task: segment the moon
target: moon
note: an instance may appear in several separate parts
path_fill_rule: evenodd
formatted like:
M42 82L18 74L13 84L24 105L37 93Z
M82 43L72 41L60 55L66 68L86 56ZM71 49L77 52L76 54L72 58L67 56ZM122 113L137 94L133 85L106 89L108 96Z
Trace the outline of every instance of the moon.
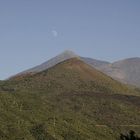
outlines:
M58 32L56 30L52 30L52 34L55 38L56 37L58 36Z

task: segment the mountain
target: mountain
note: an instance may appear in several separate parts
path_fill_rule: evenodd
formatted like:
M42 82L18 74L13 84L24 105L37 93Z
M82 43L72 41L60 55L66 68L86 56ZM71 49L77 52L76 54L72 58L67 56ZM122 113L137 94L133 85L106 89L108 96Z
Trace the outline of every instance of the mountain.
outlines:
M51 67L52 67L57 64L68 59L76 57L80 57L73 52L68 50L67 50L57 56L39 65L30 69L20 73L20 74L29 73L34 73L43 71Z
M108 65L112 63L106 62L108 61L103 61L95 59L84 57L80 57L82 61L83 61L88 64L97 69L101 69L101 70Z
M139 87L140 87L140 58L131 58L127 59L115 62L111 64L109 64L103 67L99 67L99 71L100 70L106 74L117 80L127 84L133 85Z
M0 85L0 113L1 111L0 120L0 139L5 140L25 139L34 140L41 140L39 139L48 140L86 140L90 139L99 140L115 140L119 138L119 134L129 129L134 129L139 135L140 131L139 123L140 121L140 92L132 88L122 84L116 81L97 70L76 57L64 61L46 70L37 73L20 75L6 81L3 81Z
M30 79L28 84L33 86L34 84L36 89L38 87L44 88L43 85L46 87L47 83L53 83L53 85L52 87L59 85L61 88L60 87L61 91L63 88L68 90L73 89L74 91L78 91L78 89L82 90L84 87L84 90L91 91L101 92L101 91L109 93L120 93L131 94L131 88L128 88L128 86L124 86L124 85L114 80L110 77L106 76L106 75L87 64L83 62L80 58L76 57L69 59L59 63L60 64L56 64L55 66L40 72L36 73L28 73L14 77L10 80L16 82L16 86L19 85L21 86L26 80L26 84L29 78ZM26 88L26 86L24 85L22 86ZM32 77L33 77L33 81L32 82ZM37 82L35 83L31 83L33 82ZM129 91L130 89L130 93Z
M114 79L126 84L134 85L135 86L140 87L140 58L131 58L123 60L118 61L113 63L111 63L104 61L93 59L91 58L81 57L75 54L74 52L70 51L66 51L42 64L30 69L20 73L15 76L20 75L28 73L37 73L48 69L49 68L50 68L61 62L62 62L71 58L77 57L79 58L86 63L106 74Z
M61 62L62 62L71 58L75 58L75 57L79 58L85 62L85 63L89 64L94 67L96 68L101 67L105 65L109 64L109 62L97 60L95 59L83 57L81 57L73 52L68 50L64 51L64 52L49 60L37 66L27 70L16 75L20 75L30 73L37 73L48 69L49 68L50 68Z
M95 68L106 74L114 79L126 84L132 85L138 87L140 87L140 58L136 57L138 58L130 58L122 60L112 63L101 61L89 58L82 58L83 61Z

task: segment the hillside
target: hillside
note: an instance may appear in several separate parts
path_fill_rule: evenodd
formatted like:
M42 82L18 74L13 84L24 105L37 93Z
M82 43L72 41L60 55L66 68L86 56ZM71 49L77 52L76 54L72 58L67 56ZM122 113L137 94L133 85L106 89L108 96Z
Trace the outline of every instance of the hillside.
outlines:
M118 82L93 68L82 61L78 58L73 58L60 63L48 69L38 73L30 73L21 75L13 78L0 84L0 113L1 111L0 120L0 139L5 140L25 139L34 140L82 140L114 140L118 137L120 132L124 132L129 129L133 129L138 133L140 133L140 129L139 125L140 119L139 117L140 113L140 93L132 88Z
M126 84L133 85L133 86L140 87L140 58L130 58L118 61L111 63L106 62L93 59L89 58L82 58L82 60L86 63L106 74L116 80Z
M115 79L124 83L132 85L139 87L140 87L140 75L139 77L140 73L140 58L130 58L128 59L127 59L115 62L111 64L99 68L101 71Z
M85 57L80 57L82 61L83 61L88 64L97 69L101 69L105 67L110 64L112 64L106 61L99 60L91 58Z
M16 88L17 88L21 89L21 85L24 88L31 88L27 85L31 85L33 89L34 88L46 88L47 85L49 90L51 86L52 86L54 90L54 86L59 87L59 85L61 90L69 90L73 89L75 91L82 90L100 92L115 93L130 94L134 95L135 94L133 88L124 85L116 81L102 73L103 72L98 71L89 65L85 63L78 58L72 58L58 64L51 68L41 72L35 73L29 73L20 75L9 80L10 81L14 81Z
M71 51L64 51L64 52L49 60L41 64L30 69L24 71L16 75L17 76L24 74L31 73L36 73L41 72L50 68L56 65L57 64L62 62L71 58L75 58L75 57L79 58L86 63L90 65L100 71L106 74L116 80L123 83L131 85L138 87L140 87L140 58L131 58L118 61L111 63L108 62L90 58L78 56L78 55ZM14 77L13 75L12 77Z
M30 69L24 71L16 75L19 75L29 73L35 73L43 71L52 67L59 63L69 59L71 58L78 57L80 57L73 52L68 50L67 50L62 53L58 55L53 58L52 58L49 60L41 64Z

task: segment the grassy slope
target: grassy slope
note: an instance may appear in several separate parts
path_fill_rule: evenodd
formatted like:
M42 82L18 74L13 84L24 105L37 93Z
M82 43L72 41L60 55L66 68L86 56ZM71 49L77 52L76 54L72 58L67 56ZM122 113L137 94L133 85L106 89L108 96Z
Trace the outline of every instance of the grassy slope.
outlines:
M1 90L0 99L0 139L5 140L25 139L30 140L42 140L44 136L51 140L55 139L62 140L100 140L115 140L119 133L128 129L134 129L140 134L140 127L134 126L140 124L140 97L133 96L139 93L128 87L117 82L98 71L92 68L78 59L74 58L67 61L63 62L48 70L37 74L23 76L17 77L8 81L0 83Z

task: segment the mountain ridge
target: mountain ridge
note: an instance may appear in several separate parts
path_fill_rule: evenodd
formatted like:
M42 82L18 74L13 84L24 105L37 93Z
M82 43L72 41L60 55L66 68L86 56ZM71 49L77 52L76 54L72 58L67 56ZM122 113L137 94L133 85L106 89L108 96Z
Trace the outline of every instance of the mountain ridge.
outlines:
M33 88L35 88L41 84L47 83L43 80L47 79L44 77L47 76L53 79L53 80L49 79L48 80L47 82L55 80L56 81L58 81L54 86L58 84L60 87L64 87L64 88L68 87L68 89L70 89L76 85L79 86L75 90L83 88L79 83L80 83L83 81L85 81L83 85L87 85L86 86L87 91L96 90L99 92L101 91L97 89L101 89L102 92L106 91L112 93L119 93L131 95L138 95L137 93L135 94L136 93L133 94L134 91L132 87L129 88L128 86L124 85L108 76L105 74L99 71L83 61L79 58L78 57L74 57L74 58L69 59L59 63L52 67L43 71L36 73L29 73L17 76L10 79L9 81L16 81L16 85L20 85L19 81L28 81L30 78L37 77L40 75L39 82L37 82L36 87ZM71 73L73 77L74 75L75 81L75 83L71 78ZM57 78L54 78L53 78L55 74ZM36 80L34 81L38 81L37 79L35 78ZM28 84L31 85L32 85L32 83ZM54 71L54 75L52 74ZM61 82L64 81L66 82ZM73 81L72 83L70 82Z
M86 63L106 74L111 77L123 83L128 84L135 86L140 87L140 58L138 57L129 58L117 61L116 61L112 63L105 61L94 59L86 57L82 57L78 55L71 51L69 51L67 50L53 58L37 66L30 69L24 71L14 76L17 76L28 73L37 73L47 69L54 66L59 63L64 61L75 57L79 58Z

